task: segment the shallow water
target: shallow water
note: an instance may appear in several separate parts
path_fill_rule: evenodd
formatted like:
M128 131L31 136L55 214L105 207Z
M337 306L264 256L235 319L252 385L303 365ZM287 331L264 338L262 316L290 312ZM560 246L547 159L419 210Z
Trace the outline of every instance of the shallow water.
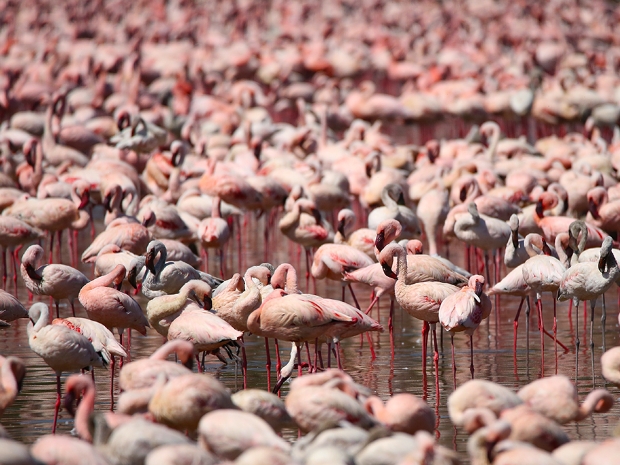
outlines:
M444 337L442 354L439 359L437 381L434 372L432 354L428 357L426 387L423 382L421 335L421 322L412 318L396 305L394 322L395 356L391 361L387 321L389 302L385 298L380 307L380 321L387 327L385 332L372 334L377 358L372 361L367 341L361 345L359 336L342 342L342 362L347 372L358 382L370 388L383 399L400 392L408 392L423 397L439 413L437 434L440 443L464 454L467 436L453 427L447 415L446 401L453 389L449 333ZM524 309L519 326L517 353L513 356L513 320L519 300L502 296L499 311L492 313L488 321L483 322L474 335L475 376L500 383L515 390L542 375L540 340L536 316L531 315L528 351ZM31 443L38 437L51 431L55 398L55 374L29 349L26 331L27 320L19 320L6 329L0 329L0 354L20 356L27 363L28 370L23 389L15 402L2 416L2 424L15 439ZM569 347L570 353L559 351L557 372L575 379L575 337L578 330L581 343L578 388L581 399L592 389L589 342L589 315L586 323L580 308L578 329L573 310L572 321L568 317L568 302L558 303L558 338ZM620 405L616 405L609 413L596 415L578 424L567 425L566 430L572 439L590 439L601 440L608 437L620 419ZM242 243L248 243L241 256L244 267L264 262L263 221L250 218L242 230ZM246 335L245 341L248 357L248 387L266 388L264 339ZM290 260L299 270L301 288L305 289L305 263L297 264L298 251L277 233L271 239L266 257L275 265ZM214 357L208 356L206 370L234 391L242 387L242 379L234 364L224 365ZM461 384L470 378L469 366L470 358L469 338L462 333L455 336L457 372L457 384ZM162 337L152 329L145 338L134 332L131 343L131 358L136 359L148 356L162 343ZM606 346L610 348L618 344L616 289L612 288L607 296L607 323ZM96 370L96 381L98 392L96 409L102 411L109 408L109 371ZM601 332L599 307L595 323L595 361L596 387L603 387L604 381L600 375L600 357L603 343ZM316 293L324 297L341 298L340 283L316 282ZM546 338L544 375L552 375L555 371L553 340ZM227 270L238 270L237 241L233 237L228 253ZM545 327L551 330L553 321L552 296L544 295ZM73 427L73 421L66 412L61 412L58 431L67 434ZM363 287L354 287L363 309L368 305L369 290ZM462 246L456 244L451 247L451 258L462 267ZM91 238L87 230L80 233L80 252ZM19 276L18 293L23 302L27 302L27 293ZM288 358L290 345L281 342L283 364ZM275 352L272 344L272 383L275 382ZM63 303L60 316L70 316L70 308ZM218 269L216 261L212 260L208 269L215 274ZM82 271L92 277L92 267L81 265ZM78 305L78 316L85 316L83 309ZM619 388L607 386L615 396ZM290 431L286 437L297 437L296 431ZM372 316L378 318L377 311L373 309ZM347 301L352 301L347 291ZM285 384L283 394L289 388Z

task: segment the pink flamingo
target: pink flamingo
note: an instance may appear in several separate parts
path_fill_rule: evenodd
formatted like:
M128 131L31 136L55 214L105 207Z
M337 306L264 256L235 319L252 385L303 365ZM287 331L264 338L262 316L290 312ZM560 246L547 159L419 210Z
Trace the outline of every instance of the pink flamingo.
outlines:
M31 453L38 463L61 463L69 465L80 463L87 463L95 465L105 465L109 463L102 453L101 453L92 445L80 439L66 435L57 435L53 434L40 437L31 447Z
M209 375L191 373L167 380L164 375L159 378L154 389L154 393L149 403L149 411L157 422L181 431L195 431L198 427L199 421L205 414L218 409L235 409L229 390L222 383Z
M606 231L620 231L620 200L609 201L607 191L604 187L599 186L592 189L587 193L589 212L586 218L587 222Z
M272 393L259 389L244 389L233 394L231 398L236 407L246 412L251 413L265 420L274 430L279 432L283 429L295 425L287 411L284 403L280 398Z
M539 328L541 332L541 355L543 362L542 366L544 372L544 325L542 309L542 292L551 292L554 297L554 340L556 359L556 369L557 367L557 337L556 296L565 268L563 264L556 258L548 255L538 255L533 246L535 241L539 250L549 249L542 237L530 234L526 238L524 245L527 252L530 257L523 265L521 269L525 283L536 293L537 305L539 320Z
M436 416L432 409L422 400L412 394L404 393L393 395L385 404L378 397L372 396L367 399L364 404L367 411L383 424L387 426L390 430L397 432L401 432L413 435L418 431L425 431L432 433L435 428Z
M55 433L56 426L61 399L60 375L64 371L73 371L89 367L103 367L103 361L89 340L84 336L61 325L49 325L49 310L46 304L36 303L29 309L30 322L27 327L30 348L45 361L56 374L57 396L52 433Z
M123 347L115 339L113 333L100 323L89 319L76 317L71 317L67 318L57 318L52 321L52 325L63 325L87 337L95 349L101 356L104 362L111 365L110 389L111 409L113 408L114 401L113 388L115 369L115 356L123 358L127 357L127 353Z
M267 422L253 414L237 410L227 409L218 409L204 415L200 420L198 428L199 443L207 450L224 460L234 460L245 451L252 448L263 446L288 453L291 449L291 445L276 434Z
M220 207L221 199L218 197L213 197L212 214L210 218L203 219L200 223L198 231L198 235L203 251L203 257L206 268L208 260L207 248L215 248L219 249L220 257L220 275L224 278L224 246L230 237L230 229L227 221L222 218Z
M79 180L72 184L71 191L72 200L57 198L36 199L32 198L12 204L3 214L12 216L25 222L38 229L50 232L50 264L52 259L54 236L58 232L58 253L61 258L61 239L62 231L66 229L80 230L85 228L90 220L90 215L82 209L88 204L90 196L89 187L86 182Z
M337 232L334 238L335 244L347 244L363 252L374 260L374 246L376 233L373 229L365 228L354 229L356 218L355 213L349 209L342 209L338 214L338 223Z
M0 327L5 326L10 326L9 322L13 321L20 318L26 318L29 316L27 311L18 299L6 291L0 290Z
M151 233L147 228L156 221L155 214L147 214L144 218L144 224L125 223L113 221L108 225L107 229L100 233L83 253L81 259L83 263L95 262L98 253L107 245L114 244L124 250L140 255L146 251L148 245L152 239Z
M470 341L470 354L471 358L470 369L472 380L474 376L473 351L473 333L483 319L487 319L490 314L492 306L489 298L482 290L485 282L484 277L480 275L474 275L469 278L468 285L462 287L459 291L448 296L443 300L439 309L439 320L445 330L451 332L453 375L454 383L456 386L456 367L454 355L454 333L462 331L469 335Z
M342 281L344 272L359 269L374 264L373 260L365 253L354 247L346 244L323 244L318 249L314 255L311 271L313 278L320 279L329 279L337 281ZM351 287L350 283L347 283L357 306L359 305ZM343 284L343 301L344 299L344 282Z
M12 404L20 390L26 373L26 367L24 363L20 358L14 357L4 357L0 356L0 417L8 407Z
M260 307L251 313L247 321L247 327L254 334L267 338L273 338L293 342L298 345L303 342L312 341L326 334L328 330L335 326L347 326L355 323L358 319L321 307L316 301L309 299L306 295L294 294L287 295L282 289L275 289L262 303ZM301 360L299 360L298 370L301 377Z
M594 347L593 334L594 312L597 298L605 293L617 280L620 276L620 269L612 250L612 238L608 236L604 240L600 250L600 257L598 262L580 262L565 270L560 280L557 299L561 301L573 298L576 306L579 301L590 301L591 309L590 334L590 345L592 365L594 367ZM602 321L604 338L605 316L604 311ZM594 369L592 373L594 383Z
M415 318L422 320L424 324L422 329L423 341L422 353L423 373L426 373L426 351L429 323L433 331L434 355L435 368L438 369L438 352L436 334L436 324L439 320L438 312L442 301L450 295L456 292L460 289L452 284L440 282L418 282L410 285L406 281L408 267L405 249L397 244L390 244L381 252L380 261L384 272L387 276L397 280L395 284L395 297L400 306ZM392 271L393 259L397 258L397 272Z
M144 315L140 306L136 301L126 294L114 288L106 287L112 284L120 286L125 276L126 271L124 266L120 264L115 267L113 271L92 281L83 287L78 296L80 302L86 310L89 318L100 323L109 329L117 328L121 338L121 345L124 329L128 328L137 330L141 335L146 335L146 329L149 325L148 321Z
M68 377L65 383L65 395L63 403L65 408L74 419L75 430L80 438L88 442L93 442L93 438L88 425L89 418L94 411L96 395L96 390L94 381L90 377L82 375L76 374ZM105 413L106 422L110 427L114 428L130 420L131 416L110 412ZM74 400L81 398L76 410L73 405Z
M60 264L52 264L46 265L36 268L37 263L42 257L44 252L42 247L38 245L32 245L27 249L22 258L22 262L20 266L21 275L28 290L34 294L51 296L54 300L56 307L56 316L59 317L59 301L63 299L69 299L71 306L73 315L75 315L74 301L84 286L90 282L87 277L79 271L69 266Z
M0 216L0 246L4 249L2 250L3 276L3 284L6 284L7 274L7 269L6 252L8 248L11 253L11 258L13 270L13 280L15 284L17 280L17 272L18 252L21 248L24 245L42 238L43 234L40 230L21 220L10 216Z
M164 373L167 379L186 374L190 374L193 363L195 353L193 344L187 341L181 340L176 340L167 342L155 351L150 357L131 362L124 365L119 374L119 387L124 391L138 390L143 389L150 388L155 384L160 373ZM167 360L168 356L175 353L181 363L172 362Z
M564 216L544 216L544 211L555 207L558 202L557 196L549 192L543 192L539 198L535 208L534 219L538 227L542 230L544 238L547 242L554 243L557 235L562 232L568 231L570 226L576 219ZM601 247L603 240L609 235L599 228L590 224L586 223L588 233L586 247Z

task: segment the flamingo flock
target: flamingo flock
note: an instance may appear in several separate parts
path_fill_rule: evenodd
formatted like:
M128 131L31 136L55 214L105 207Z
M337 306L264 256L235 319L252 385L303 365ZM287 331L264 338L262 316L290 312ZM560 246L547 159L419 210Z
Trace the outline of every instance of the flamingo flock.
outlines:
M572 441L564 425L611 413L620 380L620 347L608 347L609 292L620 280L620 158L620 57L616 29L620 8L603 0L531 2L295 2L5 2L0 14L0 178L0 241L3 279L0 294L0 334L7 342L21 334L33 355L26 364L6 342L0 364L0 463L93 464L457 464L467 459L475 464L617 464L619 439ZM31 385L33 364L55 376L56 401L47 421L52 431L29 446L9 437L21 420L17 399L24 384ZM352 343L370 365L397 360L422 371L402 393L370 390L347 355ZM481 325L489 339L512 343L516 383L496 384L478 363ZM526 308L525 359L540 358L539 377L526 385L518 380L517 341L522 308ZM466 451L441 439L441 398L453 425L467 434ZM104 411L95 378L109 370L109 411ZM444 383L444 336L451 341L452 391ZM213 365L235 369L235 393L213 373ZM579 318L589 302L589 345L581 347ZM146 358L134 348L148 336L158 347ZM67 415L73 418L74 434L54 434ZM591 379L580 373L579 352L589 355ZM427 405L429 374L434 380L436 408ZM458 369L456 353L469 356L469 371ZM386 327L382 322L381 300L390 299ZM389 333L389 357L381 345L381 332ZM513 336L499 330L508 313ZM399 337L411 321L415 336ZM251 385L264 375L266 391ZM544 361L552 343L553 365ZM570 332L557 328L568 319Z

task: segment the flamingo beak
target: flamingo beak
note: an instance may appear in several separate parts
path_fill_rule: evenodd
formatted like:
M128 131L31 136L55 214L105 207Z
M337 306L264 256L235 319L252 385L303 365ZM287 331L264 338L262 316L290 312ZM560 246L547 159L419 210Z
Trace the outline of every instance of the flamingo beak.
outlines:
M277 394L281 388L284 383L290 378L288 377L280 377L277 382L272 391L273 394Z
M205 294L203 305L203 309L206 310L211 310L212 308L212 300L210 296L206 295Z
M396 273L392 270L390 266L384 263L382 263L382 269L385 275L393 279L397 279L398 277Z
M131 286L135 289L137 289L137 280L136 282L137 276L137 272L136 267L134 267L129 270L127 274L127 279Z
M78 209L82 209L88 204L90 197L89 191L87 188L82 194L80 203Z
M111 195L109 194L105 196L103 203L103 205L106 211L111 212Z
M75 394L71 391L70 391L65 394L63 405L65 409L70 415L70 416L74 417L75 415L75 410L73 406L73 403L75 399Z
M375 247L380 251L384 250L385 244L385 234L383 230L376 235L375 242Z
M338 223L337 230L343 237L345 236L344 229L344 220L340 220Z

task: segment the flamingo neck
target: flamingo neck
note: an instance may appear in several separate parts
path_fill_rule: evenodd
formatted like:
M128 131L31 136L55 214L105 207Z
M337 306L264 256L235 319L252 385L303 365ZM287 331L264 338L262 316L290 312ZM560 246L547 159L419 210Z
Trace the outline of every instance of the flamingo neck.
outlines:
M399 247L396 252L398 275L397 280L403 284L405 284L407 272L407 263L406 254L405 250Z
M13 399L17 394L19 389L17 380L13 371L13 367L14 359L10 358L6 358L4 362L0 371L0 380L2 387L3 392L0 393L0 405L5 402L2 401L2 397L6 397L9 399Z
M594 412L605 412L609 410L613 404L613 398L607 390L603 389L596 389L588 394L586 398L579 408L577 417L574 421L580 421L591 415Z
M78 434L82 439L88 442L92 442L92 436L88 427L88 420L91 414L94 410L95 398L95 390L94 385L88 384L84 386L84 392L83 397L76 411L75 418L75 427Z

